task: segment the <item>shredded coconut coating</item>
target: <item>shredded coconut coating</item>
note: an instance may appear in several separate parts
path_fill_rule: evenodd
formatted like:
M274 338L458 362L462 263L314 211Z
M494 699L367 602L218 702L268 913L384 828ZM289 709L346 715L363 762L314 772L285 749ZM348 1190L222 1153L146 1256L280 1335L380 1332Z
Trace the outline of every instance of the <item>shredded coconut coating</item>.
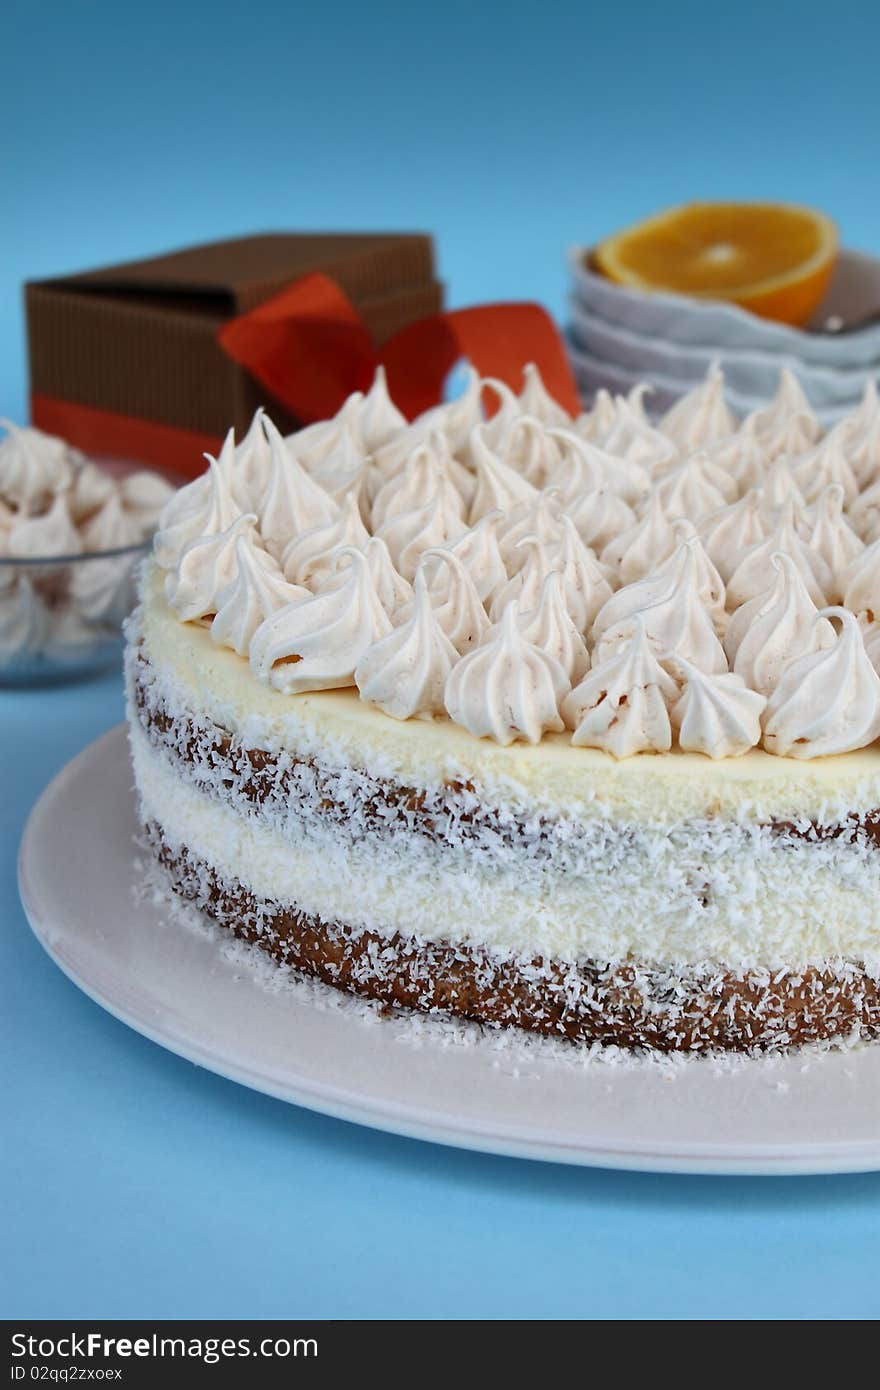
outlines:
M537 958L530 960L430 942L397 934L389 938L342 923L311 918L296 907L260 899L186 851L175 852L166 845L157 826L148 825L146 835L176 894L244 941L253 943L279 964L314 977L341 991L437 1017L459 1017L496 1028L516 1028L579 1044L686 1053L778 1051L813 1042L871 1040L880 1032L880 975L846 960L829 961L823 969L733 971L709 962L685 968L585 961L575 964Z

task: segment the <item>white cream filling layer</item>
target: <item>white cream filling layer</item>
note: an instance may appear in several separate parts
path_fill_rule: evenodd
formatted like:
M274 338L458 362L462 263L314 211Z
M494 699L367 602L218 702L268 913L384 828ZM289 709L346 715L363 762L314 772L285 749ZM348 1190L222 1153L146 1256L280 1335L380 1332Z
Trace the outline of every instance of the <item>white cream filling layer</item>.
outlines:
M541 955L569 961L584 959L613 962L631 956L643 962L792 968L839 958L874 961L880 956L880 852L865 843L784 841L764 829L714 822L670 832L662 826L642 827L623 835L621 852L611 857L599 852L577 872L560 872L554 863L514 855L508 865L461 848L403 836L351 835L345 828L292 819L282 828L219 801L187 780L137 726L131 732L136 783L145 820L157 822L172 849L184 847L228 879L273 902L293 906L322 920L487 949L526 958Z
M546 735L540 744L503 747L487 739L479 739L449 721L397 721L360 700L355 689L284 695L259 683L244 659L214 643L206 627L181 623L165 602L159 571L150 566L145 576L142 613L132 621L132 637L140 636L172 713L219 724L247 746L314 758L328 768L361 767L374 776L417 788L440 788L445 783L472 783L480 797L518 813L565 814L582 818L674 824L688 819L713 817L729 821L812 820L827 824L880 807L880 748L806 762L776 757L761 750L716 762L696 753L641 755L618 762L600 750L572 747L568 734Z

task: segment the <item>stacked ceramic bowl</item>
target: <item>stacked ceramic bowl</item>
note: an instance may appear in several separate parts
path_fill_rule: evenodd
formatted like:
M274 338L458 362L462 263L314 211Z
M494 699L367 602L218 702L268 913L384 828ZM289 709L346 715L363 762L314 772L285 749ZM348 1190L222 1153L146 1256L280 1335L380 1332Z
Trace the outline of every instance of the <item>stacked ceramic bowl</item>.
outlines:
M709 366L716 361L723 370L729 404L741 416L766 403L776 392L780 369L787 366L797 375L818 417L827 425L856 408L869 379L880 379L880 260L854 251L841 251L827 296L808 328L800 329L769 321L732 304L662 292L646 292L616 284L592 269L589 250L577 249L571 253L571 312L568 334L570 356L585 405L601 387L617 394L627 394L639 381L653 386L648 405L657 414L704 379Z

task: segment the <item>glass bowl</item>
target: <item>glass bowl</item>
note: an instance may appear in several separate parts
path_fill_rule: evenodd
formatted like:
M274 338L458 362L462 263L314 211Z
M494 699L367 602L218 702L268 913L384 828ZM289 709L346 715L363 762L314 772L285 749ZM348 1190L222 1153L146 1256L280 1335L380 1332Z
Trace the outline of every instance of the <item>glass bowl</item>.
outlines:
M118 664L121 652L123 622L135 603L137 570L152 546L152 538L118 549L47 558L0 558L0 686L49 683L81 678Z

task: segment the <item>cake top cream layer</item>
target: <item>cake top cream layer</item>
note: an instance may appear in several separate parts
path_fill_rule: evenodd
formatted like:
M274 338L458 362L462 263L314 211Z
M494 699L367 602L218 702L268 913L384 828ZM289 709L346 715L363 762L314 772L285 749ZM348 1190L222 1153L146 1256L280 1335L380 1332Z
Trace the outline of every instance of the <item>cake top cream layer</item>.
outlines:
M573 747L567 734L546 734L539 744L498 745L446 720L397 720L360 700L354 688L286 695L258 681L245 659L213 641L208 626L181 622L165 601L161 572L151 565L145 574L140 618L143 649L173 713L220 725L244 745L313 759L333 768L349 766L416 789L438 789L447 784L467 784L482 801L545 815L568 815L640 823L672 823L687 819L718 818L735 821L811 821L824 826L880 809L880 747L845 754L802 761L780 758L755 748L740 758L715 761L680 750L619 760L596 748Z
M284 438L260 410L240 443L231 431L206 473L179 491L164 509L153 548L169 604L181 622L210 622L213 640L246 658L261 683L290 696L349 688L396 720L444 717L478 738L535 744L569 729L572 743L623 758L678 749L716 759L736 758L755 747L798 762L856 751L880 741L880 394L869 384L859 407L825 435L794 375L783 370L775 400L740 421L727 408L718 368L655 424L645 412L641 387L628 397L598 397L592 410L574 419L549 395L535 369L527 368L522 393L471 371L464 395L407 422L389 396L381 368L367 396L354 392L335 416Z

